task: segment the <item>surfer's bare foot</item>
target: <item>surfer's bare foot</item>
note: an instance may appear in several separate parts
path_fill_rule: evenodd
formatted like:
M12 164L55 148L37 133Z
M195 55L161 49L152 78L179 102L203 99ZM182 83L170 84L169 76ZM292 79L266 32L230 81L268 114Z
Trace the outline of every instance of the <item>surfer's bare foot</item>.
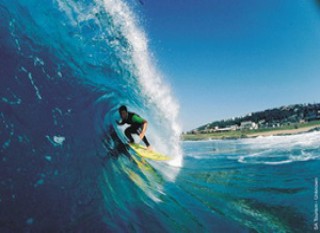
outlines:
M149 147L148 145L147 150L152 151L153 149L150 145Z

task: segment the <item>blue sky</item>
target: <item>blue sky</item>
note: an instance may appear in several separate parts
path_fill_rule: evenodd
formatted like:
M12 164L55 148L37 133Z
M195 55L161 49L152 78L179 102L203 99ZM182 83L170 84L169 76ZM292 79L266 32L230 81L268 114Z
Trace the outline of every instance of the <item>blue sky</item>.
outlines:
M173 92L180 104L180 118L185 131L213 121L243 115L247 113L290 104L320 102L320 10L315 1L287 0L280 1L276 0L260 1L252 0L241 1L235 0L178 0L174 1L164 0L144 0L141 9L143 18L142 23L150 41L151 50L154 54L158 67L164 75L167 82L171 85Z

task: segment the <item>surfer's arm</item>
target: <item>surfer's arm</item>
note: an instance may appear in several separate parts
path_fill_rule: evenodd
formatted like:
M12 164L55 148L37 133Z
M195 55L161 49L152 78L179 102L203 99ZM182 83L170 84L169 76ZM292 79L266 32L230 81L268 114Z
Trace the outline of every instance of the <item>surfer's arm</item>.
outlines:
M144 138L148 123L146 120L144 120L143 125L142 131L140 135L139 134L140 139L143 139Z

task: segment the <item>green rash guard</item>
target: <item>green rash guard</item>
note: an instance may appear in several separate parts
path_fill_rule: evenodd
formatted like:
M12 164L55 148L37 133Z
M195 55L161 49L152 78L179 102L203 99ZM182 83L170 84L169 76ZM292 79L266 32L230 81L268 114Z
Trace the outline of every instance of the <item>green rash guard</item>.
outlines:
M126 124L124 123L132 125L135 128L140 128L144 122L146 122L143 118L136 114L137 113L128 112L128 116L126 120L124 120L119 124L121 125Z
M135 114L132 116L132 122L135 123L139 124L143 124L144 121L145 123L145 120L139 116Z

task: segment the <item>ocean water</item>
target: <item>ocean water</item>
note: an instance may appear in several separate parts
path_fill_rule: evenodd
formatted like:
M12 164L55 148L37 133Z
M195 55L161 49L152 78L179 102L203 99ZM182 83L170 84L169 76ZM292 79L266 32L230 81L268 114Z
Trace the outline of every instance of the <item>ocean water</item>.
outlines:
M0 232L313 232L315 213L315 184L319 170L320 136L319 131L302 135L236 140L196 142L179 142L180 129L178 115L179 106L159 70L148 46L148 39L139 18L139 1L105 0L84 0L80 1L62 0L39 1L33 0L0 0L0 75L1 79L0 92ZM117 109L123 103L150 121L147 135L155 149L172 156L173 160L167 163L142 160L124 145L123 127L116 126L115 121L119 119Z
M320 132L311 132L306 134L287 136L275 136L236 140L217 140L198 142L186 142L183 146L185 154L183 168L178 180L182 177L181 187L205 206L205 209L222 216L232 222L236 222L243 228L229 231L215 230L208 232L316 232L314 224L318 211L316 207L317 203L318 182L320 162L320 148L319 144Z

